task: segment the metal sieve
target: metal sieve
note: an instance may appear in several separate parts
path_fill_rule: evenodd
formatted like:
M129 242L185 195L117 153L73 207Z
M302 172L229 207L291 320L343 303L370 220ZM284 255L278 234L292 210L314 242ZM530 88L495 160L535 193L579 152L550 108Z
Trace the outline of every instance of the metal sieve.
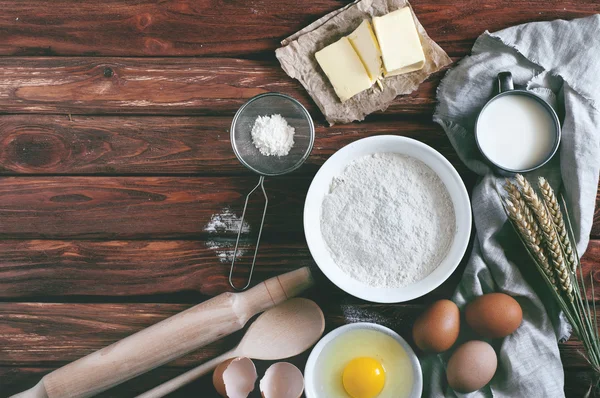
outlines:
M244 290L250 286L255 265L268 204L268 199L264 185L265 176L278 176L286 174L300 167L309 156L313 146L315 136L314 125L310 115L304 106L294 98L280 93L265 93L252 98L239 109L233 119L230 134L233 151L240 162L249 169L260 175L258 183L246 196L229 275L229 283L235 290ZM247 284L242 289L235 286L232 279L243 225L250 197L260 189L265 201L261 222ZM252 142L251 131L258 116L266 116L278 114L285 118L290 126L295 129L294 144L288 155L280 157L262 155Z

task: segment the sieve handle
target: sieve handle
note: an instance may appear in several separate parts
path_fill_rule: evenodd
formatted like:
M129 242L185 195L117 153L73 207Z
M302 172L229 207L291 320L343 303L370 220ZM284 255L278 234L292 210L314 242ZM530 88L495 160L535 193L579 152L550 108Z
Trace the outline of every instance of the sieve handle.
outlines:
M255 265L265 218L268 205L268 198L264 186L264 176L260 176L258 184L250 191L246 197L243 211L238 232L235 248L233 253L233 257L229 275L229 283L233 289L240 291L247 289L250 285ZM239 243L244 223L247 208L249 200L253 193L257 191L259 188L261 189L265 200L264 208L255 248L255 250L247 282L245 286L241 288L235 286L232 278L235 266Z

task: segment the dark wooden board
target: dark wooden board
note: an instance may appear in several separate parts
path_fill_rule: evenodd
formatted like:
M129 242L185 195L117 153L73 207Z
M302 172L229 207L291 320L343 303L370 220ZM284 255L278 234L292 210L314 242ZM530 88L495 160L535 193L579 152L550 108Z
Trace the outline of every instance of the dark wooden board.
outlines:
M110 304L48 303L0 303L0 366L57 367L110 344L189 307L185 304L121 303ZM411 335L412 324L426 306L417 304L382 305L369 303L354 303L350 305L343 302L330 302L327 295L319 296L318 292L309 296L314 298L324 311L326 320L326 332L347 323L358 322L376 322L394 329L412 344ZM214 357L234 347L244 332L237 332L231 335L169 363L164 367L177 367L190 366ZM582 349L582 344L575 339L560 345L561 355L568 368L585 368L587 364L585 358L577 351Z
M298 99L309 109L315 118L322 118L317 108L299 82L288 77L275 60L265 61L222 58L144 58L30 57L0 57L0 109L2 113L19 113L120 114L185 115L195 114L206 115L225 114L231 117L246 100L258 94L273 91L289 94ZM397 97L386 111L386 115L397 114L431 114L435 103L435 89L441 77L439 72L420 86L418 90L408 95Z
M108 398L133 397L188 370L187 367L181 368L158 368L101 394L102 398ZM34 385L44 375L50 372L54 368L32 367L0 367L0 379L3 383L3 393L7 396L20 392ZM584 397L594 379L591 372L578 369L565 369L565 391L566 397ZM188 398L192 397L211 398L221 398L213 389L210 378L204 377L169 395L168 398ZM261 376L270 363L261 361L254 361ZM293 362L302 369L305 359L302 355L299 359L294 358ZM249 398L261 398L255 391Z
M1 238L39 238L112 239L177 238L204 239L210 234L207 229L212 218L219 217L233 223L241 213L246 194L257 184L259 177L242 177L93 177L34 177L28 178L10 177L2 178L0 186L0 217L2 221ZM309 178L270 179L265 185L269 196L269 213L265 225L265 236L292 234L295 238L302 235L302 212L304 200L310 182ZM258 230L257 212L247 215L250 232ZM238 233L235 225L228 228L230 237ZM259 199L255 200L257 208L263 204Z
M63 175L124 175L253 175L235 159L229 137L230 117L114 117L38 115L34 117L27 115L0 115L0 175L44 174ZM474 177L460 161L440 127L426 118L395 120L375 120L368 123L357 123L330 127L317 123L315 145L311 156L303 167L293 175L313 175L329 156L342 147L358 139L370 136L387 134L400 135L420 140L444 154L458 170L469 185L474 181ZM596 212L592 236L600 236L600 212ZM600 193L596 202L600 203Z
M1 115L0 120L0 175L41 174L66 175L74 174L97 175L229 175L236 174L255 175L239 162L233 152L230 140L231 117L170 117L92 116L40 115ZM452 148L441 127L432 121L430 117L416 118L410 117L331 126L316 122L316 138L312 153L303 166L296 174L313 174L334 152L355 140L375 135L400 135L420 140L444 154L463 175L467 174L466 169Z
M99 395L102 398L130 398L138 395L150 389L159 384L168 381L192 367L165 368L161 367L137 377ZM50 367L0 367L0 396L4 398L32 387L46 374L55 369ZM214 389L210 378L206 377L198 380L167 396L170 398L221 398ZM270 362L255 361L258 370L263 374ZM294 361L298 366L303 359L295 359ZM251 395L250 398L262 398L258 395Z
M0 180L0 218L3 222L0 232L0 238L49 239L101 239L158 239L162 238L185 239L200 239L207 236L205 229L211 219L216 216L233 220L240 215L246 194L256 185L258 177L247 176L243 177L80 177L5 177ZM265 228L266 237L274 235L303 236L302 215L304 199L311 181L311 176L269 178L265 185L269 198L269 208ZM257 218L249 218L250 229L256 231L259 224ZM253 197L253 208L259 209L263 202ZM596 208L595 220L599 219L600 208ZM592 234L598 233L597 223Z
M214 243L194 241L18 241L0 242L0 250L4 250L6 261L0 267L0 298L13 301L86 302L152 302L197 303L224 292L232 290L228 282L230 262L222 256L223 251L233 252L235 242L231 240L219 242L225 246L214 249ZM334 302L358 303L362 300L351 297L338 288L319 271L305 244L289 243L262 243L252 284L303 266L311 267L319 291L327 292L329 301ZM466 258L456 272L443 284L425 297L414 300L415 303L429 302L435 298L446 298L452 294L461 276ZM246 284L251 257L247 255L240 258L234 276L235 285Z
M215 241L184 241L26 241L14 240L0 241L0 252L4 260L0 264L0 299L29 301L42 298L49 301L128 300L157 300L187 303L199 302L207 298L231 290L228 283L229 262L219 254L225 251L233 252L235 242L231 239L220 241L221 246L214 249ZM261 281L278 274L304 266L311 266L320 291L328 292L331 302L360 302L339 290L321 274L311 256L305 243L292 242L268 243L261 245L254 281ZM600 260L600 240L591 241L582 263L586 277L593 271L595 281L600 283L600 270L596 268ZM452 293L462 274L462 265L446 283L416 302L429 302L435 299L449 297ZM245 282L248 259L247 255L241 259L240 272L236 273L236 284L240 285ZM600 291L595 296L600 300Z
M275 2L263 0L247 2L220 2L207 0L191 1L159 1L145 0L133 2L125 0L109 0L101 2L66 0L54 0L50 8L44 0L23 1L3 0L3 12L0 16L0 31L2 35L0 55L94 55L117 56L253 56L266 53L271 55L281 40L329 12L346 5L350 1L319 0L307 2L284 0ZM511 2L509 7L504 0L488 0L484 3L474 3L470 1L432 0L413 0L412 6L430 36L452 55L463 55L470 49L475 38L485 30L493 31L531 21L581 17L600 11L600 5L594 0L567 1L553 0L521 0Z
M46 372L109 344L186 308L186 305L172 304L92 304L6 303L0 305L0 379L5 381L3 386L6 391L17 392L33 386ZM347 323L361 321L376 322L392 328L410 340L410 331L415 318L424 308L419 305L386 305L360 304L346 305L317 299L326 314L327 331ZM146 390L166 380L235 346L243 332L237 333L164 366L130 381L107 392L103 397L131 396ZM586 389L580 384L588 382L587 365L580 353L582 346L580 342L572 340L559 346L567 374L567 391L580 391ZM201 396L205 398L218 398L212 387L210 377L204 377L173 395L178 397ZM308 352L288 360L303 369ZM256 361L260 376L272 362ZM250 397L259 398L256 392Z
M437 74L410 95L398 98L386 112L372 115L363 123L327 128L319 111L299 83L284 74L273 54L280 40L330 11L348 4L349 0L281 1L138 0L76 1L0 0L0 207L0 398L32 386L47 372L229 288L226 279L237 224L232 217L240 214L244 195L255 183L257 178L239 164L231 151L228 134L233 113L251 96L271 90L291 94L306 105L316 121L317 137L311 159L290 177L266 180L271 204L255 282L304 265L313 266L319 287L308 294L324 308L329 330L346 322L373 321L392 327L408 338L413 320L431 300L450 295L461 277L464 262L448 281L429 295L406 304L386 306L366 303L340 292L316 268L303 239L302 210L306 189L318 167L339 148L359 138L381 134L397 134L418 139L441 151L457 168L470 188L476 178L461 164L441 129L430 120L435 104L435 90L443 73ZM600 12L600 4L594 0L441 1L415 0L411 4L430 35L456 60L467 54L477 35L523 22L574 18ZM102 397L131 397L236 344L239 333L104 393ZM561 345L568 397L583 397L592 379L580 352L581 343L572 341ZM208 377L170 396L216 398ZM600 241L592 241L583 268L599 281ZM251 248L258 220L250 217L250 232L242 236L243 248ZM600 210L596 210L592 237L600 237ZM205 230L213 217L221 217L218 231ZM303 369L307 353L291 360ZM270 364L258 362L259 374ZM249 259L245 254L240 265L244 270Z

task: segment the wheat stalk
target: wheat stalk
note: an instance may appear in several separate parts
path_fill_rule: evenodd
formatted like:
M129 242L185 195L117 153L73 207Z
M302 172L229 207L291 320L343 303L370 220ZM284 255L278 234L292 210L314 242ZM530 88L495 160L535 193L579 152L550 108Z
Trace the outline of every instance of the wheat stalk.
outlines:
M552 295L573 328L573 331L583 343L587 360L600 381L600 336L596 309L593 277L590 278L591 300L589 299L582 268L580 263L571 222L564 198L560 206L555 194L545 179L540 179L539 183L542 199L538 196L529 182L521 175L516 176L520 189L508 180L505 188L509 198L501 198L505 211L548 287L552 289ZM558 276L558 282L554 279L554 275ZM561 208L565 211L563 216Z
M559 203L553 190L548 182L544 177L539 177L538 184L548 211L549 212L560 242L562 246L565 260L567 264L573 272L576 272L577 264L575 260L573 250L569 239Z
M560 283L562 289L570 300L573 301L573 288L570 275L570 271L566 266L559 239L550 217L550 215L544 204L540 199L528 181L522 175L517 174L516 178L522 190L522 194L527 204L530 208L542 232L544 242L555 271Z
M511 199L512 199L513 203L518 204L518 207L523 210L523 215L535 235L538 236L539 231L539 227L530 209L527 205L520 192L517 186L513 184L510 180L506 179L505 189ZM540 242L542 237L539 237Z
M520 233L525 243L532 253L546 275L553 285L556 286L556 282L553 271L548 258L543 249L541 236L538 225L516 186L507 180L506 182L505 189L509 195L509 199L504 201L508 215Z

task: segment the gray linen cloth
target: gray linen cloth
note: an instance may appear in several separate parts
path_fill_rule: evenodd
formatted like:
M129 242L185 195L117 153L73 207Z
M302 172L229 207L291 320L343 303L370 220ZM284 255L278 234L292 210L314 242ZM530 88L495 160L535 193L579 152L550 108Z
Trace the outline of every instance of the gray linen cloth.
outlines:
M453 298L460 308L477 296L494 291L502 291L515 297L522 306L524 317L521 327L512 335L500 341L492 342L498 354L498 370L490 384L479 391L469 394L456 394L447 385L444 368L450 353L423 358L424 396L513 397L564 397L564 376L557 342L569 337L570 327L560 314L546 288L507 220L497 193L502 188L503 178L494 174L478 152L474 137L474 123L479 111L495 91L497 73L504 71L512 72L515 83L545 98L555 107L562 122L562 139L558 156L542 168L526 176L535 184L539 175L547 177L555 189L563 193L569 207L580 254L586 250L592 225L600 161L600 15L575 20L529 23L493 33L486 32L478 38L470 55L448 72L437 91L439 103L433 119L442 126L463 162L473 171L481 176L472 196L472 202L476 234L473 251L461 282ZM460 337L461 342L476 337L465 330Z

